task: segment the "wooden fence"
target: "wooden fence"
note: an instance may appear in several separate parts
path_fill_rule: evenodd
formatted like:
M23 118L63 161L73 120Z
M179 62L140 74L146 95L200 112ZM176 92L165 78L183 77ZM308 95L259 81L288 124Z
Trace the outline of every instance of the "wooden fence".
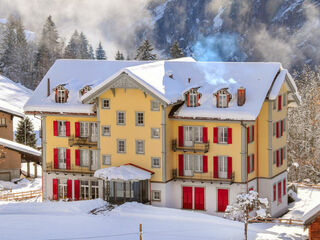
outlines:
M253 219L249 220L249 223L273 223L280 224L297 225L303 225L303 221L302 220L290 219L274 218L266 218L262 220L257 219Z
M21 201L33 198L40 197L42 194L42 190L30 190L32 191L16 192L11 192L1 193L0 191L0 201Z

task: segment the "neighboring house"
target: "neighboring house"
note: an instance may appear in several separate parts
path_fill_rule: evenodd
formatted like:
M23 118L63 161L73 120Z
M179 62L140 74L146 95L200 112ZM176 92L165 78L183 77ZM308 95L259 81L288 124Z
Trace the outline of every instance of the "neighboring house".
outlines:
M305 214L302 218L305 229L308 228L309 234L309 240L319 240L320 238L320 204L318 204L318 205Z
M277 216L287 211L287 150L286 146L287 132L287 107L289 102L301 102L295 83L288 72L278 63L237 63L197 62L190 58L183 58L172 61L143 62L127 61L58 60L47 73L24 108L26 113L41 115L42 119L43 176L44 198L53 200L69 198L75 200L100 197L112 202L136 201L143 202L150 202L154 205L185 209L204 210L213 215L224 211L227 205L234 202L237 194L253 189L270 200L272 216Z
M20 119L25 117L23 112L22 107L23 106L19 107L19 103L26 101L25 97L28 90L23 87L18 85L10 80L0 75L0 180L4 180L8 181L14 178L20 178L21 160L26 161L28 165L32 162L40 162L41 156L41 152L34 149L25 145L14 142L14 118L18 118Z

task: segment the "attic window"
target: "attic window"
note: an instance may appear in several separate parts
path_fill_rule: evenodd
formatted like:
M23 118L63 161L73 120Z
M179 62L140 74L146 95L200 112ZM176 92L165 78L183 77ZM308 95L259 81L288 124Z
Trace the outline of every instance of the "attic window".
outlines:
M57 87L53 89L55 93L55 101L58 103L66 103L68 98L68 94L69 92L65 87L64 88L65 84L60 84L62 85L58 85Z
M89 85L87 85L83 87L80 91L80 95L82 96L91 90L93 88Z
M232 95L228 92L226 88L220 90L216 93L217 105L218 108L227 108L231 99L232 99Z
M199 101L199 100L201 96L201 94L197 92L197 90L198 89L194 88L192 89L186 93L186 102L188 107L195 107L200 106Z

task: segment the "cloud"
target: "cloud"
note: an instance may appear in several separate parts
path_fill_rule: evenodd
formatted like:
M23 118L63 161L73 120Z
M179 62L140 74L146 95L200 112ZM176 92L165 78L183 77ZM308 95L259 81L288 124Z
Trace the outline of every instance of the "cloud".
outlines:
M152 28L151 19L151 14L147 7L150 0L120 0L116 1L102 0L40 0L0 0L0 18L6 18L10 14L19 14L22 18L26 29L40 33L43 25L48 15L52 15L53 19L57 26L60 36L65 37L67 42L75 29L84 32L95 48L100 40L101 40L109 59L113 59L118 48L126 54L127 49L134 49L137 43L136 32L144 32Z

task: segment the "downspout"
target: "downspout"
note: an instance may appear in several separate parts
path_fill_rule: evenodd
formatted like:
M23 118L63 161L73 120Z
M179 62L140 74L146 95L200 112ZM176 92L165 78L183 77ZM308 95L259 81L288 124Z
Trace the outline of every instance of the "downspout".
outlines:
M247 138L248 140L247 131L247 125L243 123L243 121L240 122L240 123L243 128L244 126L245 132L245 155L246 157L245 162L247 162L248 156L248 143ZM248 194L248 175L247 166L245 169L246 174L246 178L247 192Z
M161 130L162 128L162 181L165 182L166 182L167 179L166 174L166 167L167 169L166 162L166 111L164 105L161 105L162 115Z

